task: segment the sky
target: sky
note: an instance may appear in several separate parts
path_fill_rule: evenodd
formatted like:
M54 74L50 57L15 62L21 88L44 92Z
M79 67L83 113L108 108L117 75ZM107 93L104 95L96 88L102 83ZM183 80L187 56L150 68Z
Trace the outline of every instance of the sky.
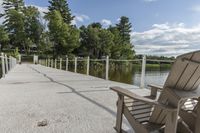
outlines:
M75 24L78 26L83 25L87 25L93 22L101 22L105 28L111 25L115 25L119 20L121 16L128 16L133 26L131 36L131 40L135 48L137 54L158 55L163 55L168 56L177 55L188 52L200 49L200 0L68 0L69 6L71 10L72 14L76 16L73 22ZM48 0L25 0L25 5L34 5L38 7L41 12L47 10ZM2 7L0 7L0 11L2 11ZM1 4L2 0L0 0Z

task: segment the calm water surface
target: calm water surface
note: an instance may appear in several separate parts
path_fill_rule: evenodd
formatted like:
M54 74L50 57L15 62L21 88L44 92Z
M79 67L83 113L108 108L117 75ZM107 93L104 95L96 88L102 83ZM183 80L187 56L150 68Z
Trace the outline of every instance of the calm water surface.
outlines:
M124 67L120 68L110 69L109 72L109 79L111 80L135 85L140 86L141 76L141 67L135 67L134 65L132 66ZM167 77L170 70L170 68L161 68L157 67L159 68L146 68L145 81L145 86L147 86L149 84L154 84L163 85ZM105 78L105 66L104 66L101 68L90 67L90 75L95 76L101 78ZM85 67L81 67L79 66L77 71L80 73L86 73L86 70L82 69ZM71 72L72 71L75 69L71 68Z

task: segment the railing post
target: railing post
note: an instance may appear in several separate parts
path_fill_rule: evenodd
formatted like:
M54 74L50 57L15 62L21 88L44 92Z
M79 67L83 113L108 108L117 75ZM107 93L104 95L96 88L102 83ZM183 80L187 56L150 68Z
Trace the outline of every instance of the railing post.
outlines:
M47 66L47 59L45 59L45 66Z
M5 54L1 53L1 59L2 63L1 61L2 65L2 77L5 77L5 68L4 55Z
M62 58L60 58L60 70L62 70Z
M51 59L51 66L53 69L53 59Z
M107 56L106 59L106 80L109 80L109 56Z
M21 55L19 53L18 57L19 59L18 58L18 63L21 64Z
M145 73L146 69L145 71L146 67L146 57L144 54L142 61L142 66L141 79L140 88L144 88L145 86Z
M12 58L13 57L9 56L9 70L13 69L12 68Z
M74 72L77 73L77 57L75 57L75 67Z
M57 69L57 59L55 59L54 66L55 69Z
M6 67L5 72L8 73L8 59L6 53L5 55L5 69Z
M66 54L66 71L68 71L68 65L69 59L68 61L68 56Z
M46 66L50 67L50 59L48 57L48 65Z
M49 59L47 57L46 61L47 59L47 68L49 64Z
M90 63L90 57L88 55L87 62L87 75L89 75Z
M17 61L15 57L14 60L14 66L16 66Z

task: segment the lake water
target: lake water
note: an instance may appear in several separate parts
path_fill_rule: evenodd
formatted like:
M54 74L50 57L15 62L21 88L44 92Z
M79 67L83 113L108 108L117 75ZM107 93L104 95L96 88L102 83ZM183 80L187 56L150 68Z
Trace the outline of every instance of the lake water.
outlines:
M141 65L140 67L136 66L136 68L133 64L133 66L124 67L120 68L110 69L109 72L109 79L115 81L124 83L131 84L138 86L140 86L141 76ZM167 77L170 70L170 68L159 68L152 67L154 68L149 67L147 69L146 67L145 80L145 86L147 86L149 84L154 84L163 85L166 80ZM101 68L90 67L90 75L101 78L105 78L105 66L104 66ZM80 73L86 73L85 67L81 67L79 66L77 71ZM69 69L72 71L74 71L74 68Z

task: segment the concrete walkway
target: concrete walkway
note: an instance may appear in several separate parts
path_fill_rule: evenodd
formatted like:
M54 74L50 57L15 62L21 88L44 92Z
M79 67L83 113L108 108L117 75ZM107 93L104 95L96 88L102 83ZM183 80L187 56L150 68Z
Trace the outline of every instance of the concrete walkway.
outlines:
M39 65L32 65L25 64L21 65L18 65L11 71L7 74L5 78L0 80L0 132L3 133L115 133L113 126L115 125L116 115L116 105L117 95L113 92L109 90L109 86L119 86L131 89L136 93L145 95L141 89L134 89L136 86L109 81L108 81L90 76L49 68ZM47 126L42 127L38 127L36 123L46 119L48 123ZM125 121L123 125L128 132L133 132L127 122Z

